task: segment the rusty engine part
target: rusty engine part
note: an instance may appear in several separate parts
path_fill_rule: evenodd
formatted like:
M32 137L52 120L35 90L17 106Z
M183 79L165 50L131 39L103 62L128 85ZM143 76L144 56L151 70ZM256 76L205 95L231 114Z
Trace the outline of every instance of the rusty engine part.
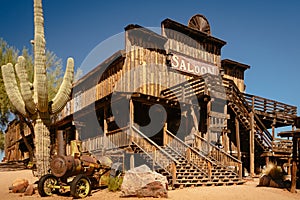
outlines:
M57 155L52 160L50 164L51 173L57 177L59 178L64 177L68 177L83 173L88 176L92 176L96 169L97 170L101 169L103 167L97 159L89 155L83 155L75 157L71 156L67 156Z

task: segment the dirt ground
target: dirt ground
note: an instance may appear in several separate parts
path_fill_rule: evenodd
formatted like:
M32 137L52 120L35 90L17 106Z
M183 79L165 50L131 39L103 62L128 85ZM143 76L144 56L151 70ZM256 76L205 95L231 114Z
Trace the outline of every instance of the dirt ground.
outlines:
M282 189L262 187L257 187L258 179L253 180L255 181L247 181L245 184L236 186L220 186L200 187L180 189L172 190L168 191L169 199L174 200L200 200L213 200L217 199L224 200L257 200L261 199L266 200L300 200L300 191L299 189L295 195L286 190ZM15 179L20 178L24 178L28 179L30 183L34 183L37 179L32 176L31 170L24 169L21 165L8 165L0 164L0 199L10 200L21 199L27 200L34 199L52 200L67 199L71 199L73 198L68 196L64 196L40 197L37 193L32 196L24 196L21 194L17 194L9 193L8 188ZM126 200L124 199L135 200L139 199L144 200L153 200L153 198L120 198L120 192L113 193L108 191L107 189L101 190L93 191L91 196L87 197L87 200L97 199L106 200L119 199Z

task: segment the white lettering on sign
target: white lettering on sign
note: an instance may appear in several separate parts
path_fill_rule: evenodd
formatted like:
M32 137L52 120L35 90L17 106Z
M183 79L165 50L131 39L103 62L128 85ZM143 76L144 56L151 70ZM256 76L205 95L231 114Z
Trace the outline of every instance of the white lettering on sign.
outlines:
M171 61L171 64L172 68L180 71L197 75L201 76L207 73L215 75L218 75L219 72L218 67L212 64L207 63L185 57L179 55L173 54Z

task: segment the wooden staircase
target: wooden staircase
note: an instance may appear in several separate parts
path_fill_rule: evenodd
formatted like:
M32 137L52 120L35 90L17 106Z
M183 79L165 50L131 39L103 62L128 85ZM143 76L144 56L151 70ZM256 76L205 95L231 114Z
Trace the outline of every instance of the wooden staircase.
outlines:
M226 88L226 92L229 98L229 102L228 104L229 106L238 118L241 123L246 130L251 130L251 124L253 123L254 134L255 140L262 148L265 151L270 151L272 148L272 141L273 139L271 134L267 129L254 111L248 104L244 96L239 90L233 81L229 81L228 87Z
M217 161L215 162L210 159L194 148L188 145L168 131L167 132L167 144L163 147L159 146L134 126L132 126L132 143L131 147L135 153L138 153L152 169L168 177L169 185L175 188L180 187L198 186L225 185L242 184L243 182L240 176L235 172L228 167L230 166L225 166Z

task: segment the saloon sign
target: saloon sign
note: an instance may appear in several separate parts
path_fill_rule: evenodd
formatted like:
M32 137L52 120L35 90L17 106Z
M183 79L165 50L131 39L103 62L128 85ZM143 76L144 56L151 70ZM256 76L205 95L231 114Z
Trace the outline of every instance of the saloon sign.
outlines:
M192 74L200 76L205 74L207 73L215 75L218 75L218 67L212 64L210 64L203 62L199 60L196 60L182 56L177 54L173 54L171 61L171 67L176 70Z

